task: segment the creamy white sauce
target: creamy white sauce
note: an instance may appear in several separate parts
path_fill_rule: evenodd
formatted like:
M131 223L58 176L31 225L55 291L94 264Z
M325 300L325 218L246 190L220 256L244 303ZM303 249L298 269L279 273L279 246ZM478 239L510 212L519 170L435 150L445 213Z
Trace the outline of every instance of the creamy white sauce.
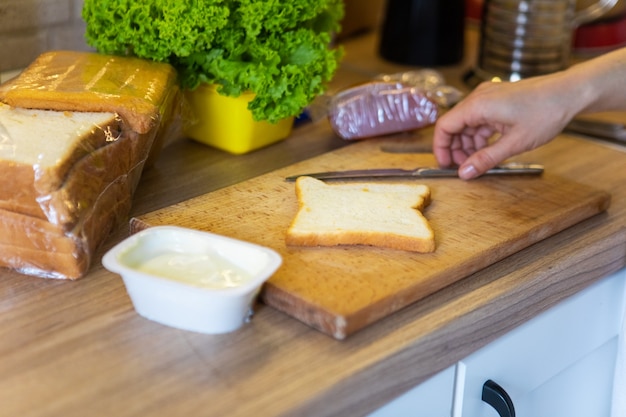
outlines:
M138 270L150 274L178 281L185 282L204 287L220 289L240 286L251 278L250 274L216 254L185 254L174 252L166 252L144 261L137 266Z

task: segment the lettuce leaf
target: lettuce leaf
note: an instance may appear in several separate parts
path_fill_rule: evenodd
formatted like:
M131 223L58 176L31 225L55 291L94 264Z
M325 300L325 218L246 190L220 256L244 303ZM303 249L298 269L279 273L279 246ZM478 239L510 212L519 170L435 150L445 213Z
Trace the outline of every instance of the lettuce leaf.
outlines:
M235 97L246 91L254 93L255 97L248 105L255 119L273 122L298 114L318 95L322 94L338 67L342 51L332 46L332 34L340 29L339 23L343 15L343 0L84 0L83 17L87 24L87 42L102 53L131 55L163 62L169 62L179 71L182 88L194 89L201 83L217 83L221 94Z

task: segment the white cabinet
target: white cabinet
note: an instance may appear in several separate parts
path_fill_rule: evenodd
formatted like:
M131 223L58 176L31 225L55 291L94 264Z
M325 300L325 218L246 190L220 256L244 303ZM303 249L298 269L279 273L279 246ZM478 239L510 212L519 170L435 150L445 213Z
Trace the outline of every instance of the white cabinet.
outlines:
M463 392L461 409L463 417L497 417L498 413L489 405L481 400L483 385L487 380L493 380L507 392L513 402L517 417L546 417L565 416L570 417L609 416L610 410L617 345L623 317L625 270L596 284L535 318L463 360L459 366L466 377L457 379L458 390Z
M517 417L604 417L610 414L614 373L620 334L625 311L626 273L625 269L602 280L545 312L466 358L462 361L425 382L373 413L368 417L441 416L464 417L499 417L500 415L493 407L482 400L483 386L487 380L492 380L505 390L513 403Z
M451 414L453 391L455 380L455 367L453 366L430 378L426 381L410 390L404 394L372 413L367 417L412 417L416 416L433 417L449 417Z

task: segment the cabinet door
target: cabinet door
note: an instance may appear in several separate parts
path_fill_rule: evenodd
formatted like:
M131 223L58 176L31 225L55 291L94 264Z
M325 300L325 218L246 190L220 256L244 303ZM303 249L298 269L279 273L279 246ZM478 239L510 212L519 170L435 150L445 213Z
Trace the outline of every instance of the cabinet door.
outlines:
M455 375L455 367L453 366L432 377L423 383L413 388L404 394L369 415L369 417L450 417L451 413L452 399Z
M565 416L570 417L607 416L610 412L611 394L618 338L622 320L626 269L595 284L589 288L556 306L463 360L459 365L458 391L463 392L461 405L455 403L455 409L462 408L462 417L498 417L500 413L482 400L484 382L493 380L504 389L514 404L517 417L546 417Z

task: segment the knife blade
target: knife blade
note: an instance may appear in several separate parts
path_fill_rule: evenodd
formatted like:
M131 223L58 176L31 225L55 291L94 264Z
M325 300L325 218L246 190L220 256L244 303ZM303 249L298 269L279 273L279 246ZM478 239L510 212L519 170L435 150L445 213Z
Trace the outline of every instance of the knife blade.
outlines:
M323 180L343 180L366 179L389 178L419 178L458 177L458 173L457 168L420 167L413 169L398 169L394 168L378 169L369 169L321 172L300 174L286 177L286 181L295 181L298 177L307 176ZM510 163L497 166L487 171L484 175L540 175L544 170L543 165L530 163Z
M592 120L574 119L564 129L566 132L585 135L605 139L622 144L626 143L626 126L623 124Z

